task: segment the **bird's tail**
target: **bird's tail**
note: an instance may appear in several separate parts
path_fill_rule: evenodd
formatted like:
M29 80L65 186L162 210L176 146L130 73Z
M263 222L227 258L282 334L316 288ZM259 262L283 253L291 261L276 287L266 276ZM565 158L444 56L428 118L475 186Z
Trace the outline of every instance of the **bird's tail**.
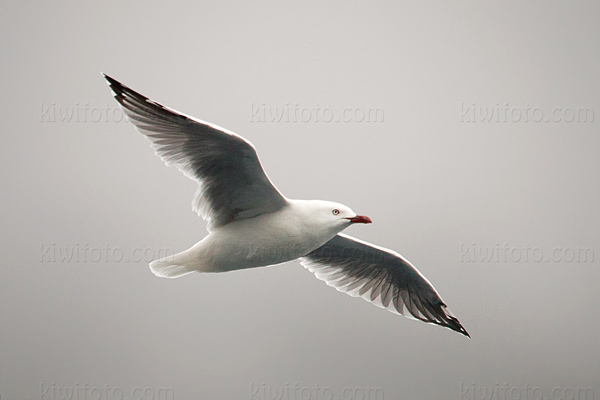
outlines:
M149 264L151 270L153 274L159 277L170 278L176 278L198 271L199 265L197 258L191 254L190 250L186 250L186 251L157 260L154 261Z

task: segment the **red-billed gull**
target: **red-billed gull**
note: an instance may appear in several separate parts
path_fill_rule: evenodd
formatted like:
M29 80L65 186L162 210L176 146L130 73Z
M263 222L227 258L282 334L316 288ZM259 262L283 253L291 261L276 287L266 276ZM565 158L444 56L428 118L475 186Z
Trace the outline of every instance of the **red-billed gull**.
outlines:
M193 201L193 208L208 224L209 235L186 251L150 263L150 269L156 276L174 278L194 272L221 272L279 264L288 261L297 259L319 279L341 292L360 297L390 311L412 318L446 327L467 336L467 332L449 310L428 280L412 265L396 252L367 243L341 233L345 228L356 223L372 223L368 217L357 214L345 205L328 201L287 199L275 187L264 172L253 145L241 136L209 123L190 117L161 105L134 91L108 76L104 75L117 100L132 123L150 140L157 155L168 165L174 165L190 178L198 182L199 187Z

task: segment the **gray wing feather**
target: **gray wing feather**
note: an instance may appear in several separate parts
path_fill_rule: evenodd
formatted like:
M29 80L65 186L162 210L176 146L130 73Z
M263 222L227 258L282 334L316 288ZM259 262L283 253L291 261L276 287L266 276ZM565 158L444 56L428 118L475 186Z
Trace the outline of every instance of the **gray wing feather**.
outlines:
M194 210L207 221L209 231L237 219L249 218L262 214L277 211L286 204L286 200L273 185L263 170L253 145L238 135L216 126L179 113L151 100L127 87L109 76L104 75L117 100L130 120L151 142L156 153L168 166L174 165L190 178L197 181L199 186L192 204Z
M355 297L360 297L392 312L425 322L440 325L470 337L466 330L452 314L434 288L418 270L397 253L359 240L344 234L339 234L324 245L301 258L301 263L319 279L340 291Z

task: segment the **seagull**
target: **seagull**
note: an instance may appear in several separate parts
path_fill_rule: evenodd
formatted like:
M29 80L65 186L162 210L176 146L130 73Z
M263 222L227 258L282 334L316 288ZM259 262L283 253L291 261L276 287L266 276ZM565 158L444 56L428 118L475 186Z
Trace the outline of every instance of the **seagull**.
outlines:
M207 222L208 235L189 249L150 263L151 272L160 277L174 278L193 273L215 273L274 265L298 259L303 266L328 285L353 297L359 297L399 315L448 328L469 337L468 333L448 308L432 285L417 269L397 252L365 242L341 232L352 224L368 224L372 222L369 217L357 214L345 205L329 201L288 199L274 186L261 166L255 147L241 136L210 123L183 114L151 100L107 75L103 74L122 109L134 126L151 141L155 153L169 166L175 166L199 185L192 203L193 210Z

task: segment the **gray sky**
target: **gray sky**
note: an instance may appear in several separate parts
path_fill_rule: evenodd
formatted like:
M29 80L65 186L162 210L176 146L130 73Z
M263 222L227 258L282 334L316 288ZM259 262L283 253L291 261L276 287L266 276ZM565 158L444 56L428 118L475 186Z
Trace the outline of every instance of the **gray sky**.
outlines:
M230 3L226 2L11 2L1 5L2 83L1 230L0 295L0 394L2 400L57 399L59 390L102 394L104 400L122 391L125 397L157 399L166 393L177 399L264 399L273 389L318 398L360 399L361 393L383 393L385 399L481 399L485 390L527 398L570 398L584 392L600 398L600 243L599 186L600 56L597 1L439 1L384 2L328 1ZM205 224L190 210L195 183L161 162L142 135L123 119L99 71L107 73L160 103L231 130L252 141L270 178L286 197L339 201L374 219L371 225L351 227L346 233L401 252L427 277L472 336L471 341L449 330L408 320L339 293L318 280L295 261L278 267L164 280L152 276L147 263L165 251L182 252L206 235Z

